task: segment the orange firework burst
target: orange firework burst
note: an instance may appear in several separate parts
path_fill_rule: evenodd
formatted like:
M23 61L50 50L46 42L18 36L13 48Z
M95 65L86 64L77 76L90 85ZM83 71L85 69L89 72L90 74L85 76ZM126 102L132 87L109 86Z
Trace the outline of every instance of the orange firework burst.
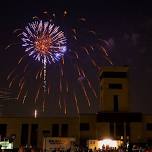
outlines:
M48 53L51 46L51 41L52 41L49 35L45 35L43 36L42 36L36 39L35 42L35 47L38 52L39 50L39 53L47 55L46 54Z

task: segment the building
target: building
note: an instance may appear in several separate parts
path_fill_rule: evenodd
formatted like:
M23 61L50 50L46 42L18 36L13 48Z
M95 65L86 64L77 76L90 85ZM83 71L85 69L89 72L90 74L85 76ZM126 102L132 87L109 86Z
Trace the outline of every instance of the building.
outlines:
M31 145L41 147L42 143L43 137L49 136L56 137L72 137L76 138L77 142L81 144L86 144L86 140L91 139L101 139L109 137L111 138L124 140L125 141L129 141L133 143L146 142L152 141L152 115L148 115L140 113L130 112L129 93L128 67L124 66L120 67L115 67L104 67L100 73L101 91L100 97L101 101L99 106L101 110L95 114L81 114L78 116L72 117L68 116L56 117L39 117L35 119L34 117L8 117L2 116L0 119L0 132L1 138L8 137L15 137L14 145L17 147L22 144L25 145Z

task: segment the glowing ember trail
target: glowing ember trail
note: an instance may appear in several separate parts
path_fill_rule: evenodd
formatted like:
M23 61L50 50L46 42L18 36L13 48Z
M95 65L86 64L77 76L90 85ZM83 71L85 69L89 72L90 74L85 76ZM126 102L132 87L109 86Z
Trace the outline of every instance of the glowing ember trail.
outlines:
M17 37L20 38L21 43L14 43L15 45L18 44L24 48L24 50L21 55L18 59L17 66L8 74L7 79L9 82L9 88L14 87L18 92L15 99L23 101L21 102L26 104L26 101L34 101L34 104L37 104L35 110L35 117L37 117L38 108L39 102L41 103L43 112L45 109L54 111L54 108L50 110L50 108L57 105L59 111L65 114L69 114L69 104L73 104L75 109L76 113L81 113L81 108L80 108L83 97L86 102L86 109L90 110L95 101L97 101L99 96L98 90L98 86L100 83L98 79L100 70L104 63L102 59L104 59L108 64L112 64L109 53L109 49L111 47L108 41L102 39L100 34L86 24L87 19L83 17L76 20L76 22L71 21L71 17L69 17L69 12L65 11L61 14L61 18L56 20L57 15L55 13L49 14L46 10L43 15L45 15L43 19L36 16L33 17L34 20L26 25L24 29L18 29L14 30L14 33L17 33ZM9 49L14 44L10 43L5 49ZM56 26L56 21L62 23L61 26ZM47 107L46 101L51 101L47 104L51 107L45 108ZM33 64L36 60L38 64Z

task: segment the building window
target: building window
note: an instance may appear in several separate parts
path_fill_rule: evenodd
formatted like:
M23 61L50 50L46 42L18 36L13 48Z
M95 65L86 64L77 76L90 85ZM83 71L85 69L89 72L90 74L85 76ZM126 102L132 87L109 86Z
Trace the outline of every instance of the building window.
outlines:
M109 85L109 89L122 89L122 84L116 83L115 84L111 83Z
M90 127L89 123L80 123L80 131L87 131L91 128Z
M149 131L152 131L152 123L147 123L146 125L146 129Z
M127 72L103 72L100 77L100 79L105 78L127 78Z
M27 145L28 143L28 135L29 125L27 124L22 124L21 133L21 145Z
M52 137L58 137L59 135L59 124L53 124L52 127Z
M67 137L68 135L68 124L62 124L61 127L61 136L63 137Z
M5 136L6 138L7 125L8 124L0 124L0 136L1 140L4 140Z
M113 137L114 137L114 122L110 122L109 128L110 130L110 136Z
M32 124L31 127L31 146L37 146L38 130L38 124Z
M118 112L119 110L119 106L118 95L114 95L113 98L114 106L113 104L114 108L114 112Z
M124 125L122 121L122 123L118 122L117 124L116 122L116 138L119 139L123 136L124 136Z
M44 137L49 137L50 135L50 130L43 130L42 133Z

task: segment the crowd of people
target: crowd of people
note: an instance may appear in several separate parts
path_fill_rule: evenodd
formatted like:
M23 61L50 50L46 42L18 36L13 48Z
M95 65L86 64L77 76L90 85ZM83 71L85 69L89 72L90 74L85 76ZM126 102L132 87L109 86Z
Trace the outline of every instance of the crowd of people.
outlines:
M96 146L94 149L88 149L87 147L77 146L71 148L66 150L62 150L58 149L58 148L51 151L49 152L152 152L152 146L147 145L143 146L135 145L133 145L127 148L126 146L120 146L119 148L113 147L107 147L109 146L100 149L99 147L97 150ZM18 152L44 152L44 150L36 148L32 148L28 149L24 148L24 146L20 146L18 150Z

